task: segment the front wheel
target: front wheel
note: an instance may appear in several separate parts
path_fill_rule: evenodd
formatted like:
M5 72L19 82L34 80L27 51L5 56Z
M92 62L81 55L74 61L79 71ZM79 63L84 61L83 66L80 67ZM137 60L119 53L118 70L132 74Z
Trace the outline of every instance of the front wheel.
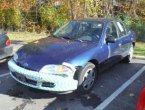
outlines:
M79 82L78 86L77 93L85 94L91 91L96 81L97 77L97 71L96 66L92 63L88 62L90 63L86 63L88 64L83 68L79 74L78 81Z
M130 61L133 59L133 55L134 49L133 45L131 45L129 50L129 54L125 57L123 61L126 63L132 62Z

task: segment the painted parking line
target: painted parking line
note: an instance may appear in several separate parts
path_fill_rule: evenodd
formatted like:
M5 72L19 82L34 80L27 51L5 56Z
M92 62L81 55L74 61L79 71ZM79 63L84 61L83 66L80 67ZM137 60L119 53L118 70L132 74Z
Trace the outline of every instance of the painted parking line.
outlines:
M5 73L5 74L0 75L0 78L10 75L9 73Z
M117 96L121 93L132 83L142 74L143 74L143 73L145 70L145 66L143 67L136 73L127 81L113 93L99 105L93 110L104 110Z

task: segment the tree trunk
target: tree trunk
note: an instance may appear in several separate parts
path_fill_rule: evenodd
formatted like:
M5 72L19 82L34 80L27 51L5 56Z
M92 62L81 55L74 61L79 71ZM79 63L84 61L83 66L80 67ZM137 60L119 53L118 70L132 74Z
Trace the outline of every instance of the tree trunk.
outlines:
M70 0L71 12L71 18L72 20L75 19L75 0Z
M136 8L137 0L132 0L131 3L130 9L128 14L136 18L139 16L136 14Z
M83 5L83 14L85 19L87 16L86 10L87 12L86 7L86 0L84 0Z

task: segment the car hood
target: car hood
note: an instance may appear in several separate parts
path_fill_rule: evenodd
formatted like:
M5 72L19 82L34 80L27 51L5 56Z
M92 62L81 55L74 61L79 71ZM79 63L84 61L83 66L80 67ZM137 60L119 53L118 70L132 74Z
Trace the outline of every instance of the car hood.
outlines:
M79 55L94 47L94 43L90 42L70 41L72 40L61 39L49 37L50 38L45 38L28 44L24 46L20 49L18 50L17 54L18 56L17 63L23 67L33 70L38 71L44 66L50 64L54 64L58 65L73 59L74 57ZM96 46L96 43L95 44Z

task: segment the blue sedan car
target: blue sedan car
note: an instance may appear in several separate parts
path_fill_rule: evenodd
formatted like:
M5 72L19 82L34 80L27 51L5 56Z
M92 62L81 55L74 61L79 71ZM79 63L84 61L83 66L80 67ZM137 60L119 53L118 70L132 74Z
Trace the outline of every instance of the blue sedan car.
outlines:
M11 76L17 81L22 84L34 88L59 93L63 93L75 91L79 91L81 93L86 93L90 91L93 87L98 76L98 73L103 70L115 63L122 60L127 63L131 61L133 54L133 48L135 45L135 33L129 30L122 22L111 19L89 19L85 20L74 20L67 23L61 27L55 32L50 37L38 40L28 44L19 49L12 59L8 63L9 68Z

